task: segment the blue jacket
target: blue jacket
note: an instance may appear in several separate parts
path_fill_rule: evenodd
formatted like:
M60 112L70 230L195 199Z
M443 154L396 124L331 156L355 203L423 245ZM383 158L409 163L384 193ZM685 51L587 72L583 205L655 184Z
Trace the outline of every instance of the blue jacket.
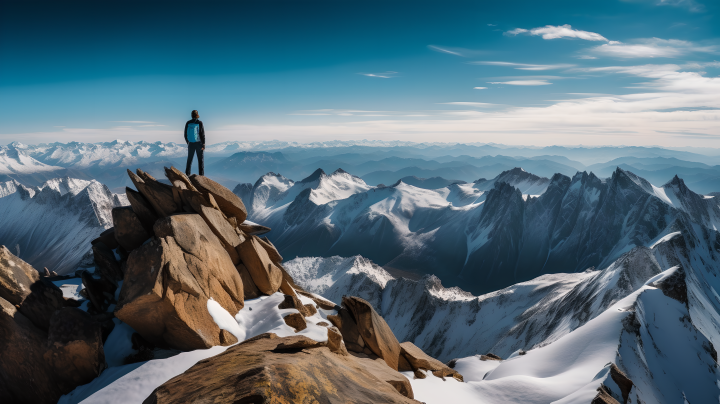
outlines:
M203 123L198 119L192 119L187 121L185 126L184 135L186 143L191 143L201 142L204 148L205 144L205 135Z

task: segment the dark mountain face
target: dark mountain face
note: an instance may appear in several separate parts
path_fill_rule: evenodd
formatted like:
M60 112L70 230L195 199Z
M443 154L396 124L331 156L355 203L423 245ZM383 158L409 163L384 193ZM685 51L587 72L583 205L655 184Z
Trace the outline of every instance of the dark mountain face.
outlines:
M637 175L618 168L609 179L601 180L592 173L578 173L571 178L557 173L550 180L516 169L505 172L494 179L430 190L414 187L399 181L395 186L360 191L346 198L323 202L311 198L311 189L322 189L320 178L331 178L320 170L294 186L298 190L291 199L270 195L276 192L271 184L285 178L272 176L255 184L251 192L243 188L242 193L250 196L254 209L249 212L274 229L269 236L282 253L291 258L298 256L347 256L360 254L383 266L419 274L435 274L448 286L458 286L473 293L489 292L548 273L579 272L591 267L604 267L636 246L649 246L668 230L681 212L695 223L711 229L720 225L720 208L715 200L694 193L677 177L661 187L656 187ZM274 198L280 201L271 207L257 202ZM513 181L514 187L504 181Z

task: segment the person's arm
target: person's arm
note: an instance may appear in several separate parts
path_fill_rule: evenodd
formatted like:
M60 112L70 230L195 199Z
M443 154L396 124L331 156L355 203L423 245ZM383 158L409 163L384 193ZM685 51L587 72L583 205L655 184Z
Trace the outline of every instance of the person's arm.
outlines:
M185 126L184 133L184 138L186 142L186 144L190 144L189 143L187 136L187 131L188 123L187 121Z
M199 126L199 133L202 146L203 151L205 147L205 135L204 126L202 122L203 121L200 121Z

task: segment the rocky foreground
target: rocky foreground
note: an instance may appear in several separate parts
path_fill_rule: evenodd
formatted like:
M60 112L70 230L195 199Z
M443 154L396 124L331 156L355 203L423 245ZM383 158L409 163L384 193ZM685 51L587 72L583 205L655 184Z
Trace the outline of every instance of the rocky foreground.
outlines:
M98 377L106 367L104 344L119 320L133 328L132 342L138 354L124 359L126 364L151 359L158 349L177 352L234 345L221 354L201 361L185 372L163 384L144 400L148 403L203 402L286 403L337 402L372 403L416 403L409 379L399 372L414 372L415 377L464 378L457 371L429 356L410 342L400 344L387 323L368 302L358 297L344 297L340 306L301 289L282 266L282 257L269 240L258 236L270 229L246 222L247 212L242 200L225 187L203 176L187 176L173 168L165 170L172 186L164 184L143 171L128 172L137 190L127 189L130 206L112 209L113 227L92 242L96 271L81 273L83 302L65 296L57 286L3 246L0 253L0 398L9 403L56 403L61 396ZM301 335L281 336L268 332L243 341L219 318L242 311L246 300L266 295L284 296L277 308L289 311L282 320L298 334L310 326L307 319L322 310L329 322L314 322L312 326L325 328L323 337Z

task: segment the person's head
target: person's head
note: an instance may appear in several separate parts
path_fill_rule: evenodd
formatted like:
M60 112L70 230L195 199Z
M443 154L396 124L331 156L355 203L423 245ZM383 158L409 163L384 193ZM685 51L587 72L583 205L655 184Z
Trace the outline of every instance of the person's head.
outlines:
M191 117L194 119L195 119L199 118L199 114L197 110L193 110L191 113Z

